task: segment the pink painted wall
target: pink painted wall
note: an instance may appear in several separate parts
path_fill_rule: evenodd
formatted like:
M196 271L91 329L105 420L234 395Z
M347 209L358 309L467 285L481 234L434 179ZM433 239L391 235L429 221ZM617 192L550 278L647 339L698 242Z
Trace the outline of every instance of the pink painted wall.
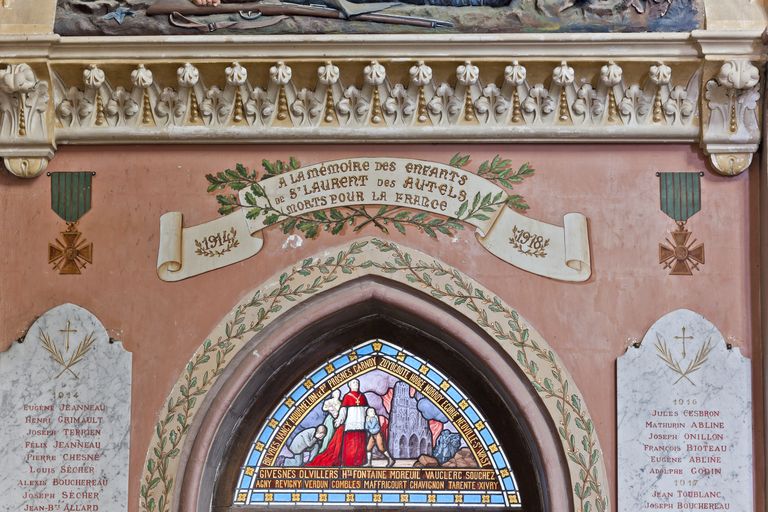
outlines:
M763 464L762 379L758 308L758 214L756 169L735 178L720 178L707 171L702 181L702 211L687 224L697 238L706 244L706 263L694 277L668 276L658 263L658 246L675 224L660 211L657 172L707 170L702 154L691 146L565 145L430 145L290 146L63 147L49 167L53 171L95 170L92 210L80 221L80 229L94 245L94 264L78 276L60 276L47 265L47 247L65 226L51 209L48 177L24 181L0 172L0 238L3 242L3 267L0 293L0 349L6 349L41 313L62 302L72 302L91 310L134 356L130 510L137 510L139 480L156 415L190 355L242 296L288 264L361 235L382 235L372 226L357 234L348 231L336 237L324 232L318 239L291 245L275 227L265 231L265 250L247 261L178 283L160 282L155 272L160 214L169 211L183 211L188 226L217 217L214 194L207 194L204 176L241 162L252 167L265 158L272 160L295 156L304 164L352 156L401 156L447 162L456 151L472 153L471 169L498 153L518 164L529 161L537 173L516 189L531 205L529 216L560 225L564 212L579 211L589 217L593 275L587 283L564 283L526 273L495 258L476 243L470 229L436 241L411 229L407 235L390 234L394 241L427 252L460 269L500 295L526 318L559 353L585 396L601 439L611 481L615 483L615 359L623 353L630 337L639 338L656 319L675 308L688 308L703 314L753 359L755 423L756 482L762 482ZM757 509L763 508L764 493L758 484Z

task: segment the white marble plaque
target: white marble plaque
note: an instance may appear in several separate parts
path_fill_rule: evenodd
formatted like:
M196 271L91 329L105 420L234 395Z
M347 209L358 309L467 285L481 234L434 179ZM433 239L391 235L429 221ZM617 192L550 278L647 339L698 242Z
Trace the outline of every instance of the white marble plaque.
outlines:
M661 510L694 511L730 510L736 512L753 510L753 469L751 375L749 360L742 356L738 348L728 349L726 342L714 325L697 313L682 309L666 314L654 324L643 338L640 348L630 347L617 363L618 491L618 510L636 512Z
M71 303L52 308L32 325L21 344L14 344L7 352L0 354L0 414L4 421L0 433L0 510L7 511L86 512L127 512L131 382L131 354L125 351L119 342L111 343L103 325L88 311Z

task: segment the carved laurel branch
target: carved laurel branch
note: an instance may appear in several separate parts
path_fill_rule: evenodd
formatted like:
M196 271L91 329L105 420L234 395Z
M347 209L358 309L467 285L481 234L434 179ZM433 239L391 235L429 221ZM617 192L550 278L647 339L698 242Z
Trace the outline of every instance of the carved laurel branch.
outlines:
M713 347L709 338L698 350L694 358L688 365L686 369L681 368L679 361L674 357L665 340L657 333L657 341L654 345L657 351L657 355L665 364L670 369L680 376L673 384L676 384L684 379L694 385L696 385L688 376L697 371L707 362L709 354Z
M225 368L250 337L260 332L284 311L310 297L347 279L367 273L382 273L431 295L471 318L500 344L514 359L541 397L556 423L571 473L574 510L604 512L610 509L606 477L595 427L576 387L552 350L526 327L515 311L504 304L502 300L481 287L459 272L425 256L413 253L391 242L374 238L355 242L340 249L337 254L319 258L307 258L284 272L272 283L255 292L251 298L237 307L222 329L206 340L189 361L162 411L148 452L140 489L140 511L145 512L170 512L175 488L180 453L200 402L223 373Z
M662 126L684 128L695 124L698 114L699 82L697 72L682 84L673 84L671 67L661 62L655 63L634 83L626 82L623 68L615 62L605 63L596 75L592 72L579 77L574 67L563 61L541 80L531 80L526 66L516 60L507 65L487 63L489 76L503 75L501 80L483 81L479 65L466 61L457 66L452 76L435 77L432 67L422 60L408 68L408 81L393 80L384 64L374 60L363 67L359 84L344 84L339 66L328 60L317 67L314 87L306 87L294 79L294 71L288 63L280 61L270 66L266 77L254 73L255 65L234 62L225 68L223 77L212 75L205 76L192 62L181 65L176 70L177 83L159 83L149 66L140 65L129 74L132 87L113 86L103 69L93 64L84 71L82 84L71 84L58 77L56 89L56 112L59 125L64 128L81 129L104 127L156 128L189 126L262 128L269 127L355 127L384 128L452 126L457 125L537 127L541 126L612 127ZM115 75L112 79L117 83L122 77Z
M49 354L52 360L64 368L54 377L57 378L66 372L68 372L77 379L80 377L72 370L73 366L80 362L91 349L95 341L93 333L87 334L81 342L77 346L73 354L66 361L60 350L46 332L42 331L39 337L42 346Z

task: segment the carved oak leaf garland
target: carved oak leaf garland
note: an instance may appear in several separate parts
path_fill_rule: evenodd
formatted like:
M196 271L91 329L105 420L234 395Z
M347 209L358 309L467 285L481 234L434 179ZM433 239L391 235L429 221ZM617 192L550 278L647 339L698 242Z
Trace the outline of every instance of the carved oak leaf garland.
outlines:
M250 299L238 306L223 327L223 335L207 339L190 360L181 375L178 389L173 392L161 413L147 458L140 488L140 511L145 512L169 512L176 481L173 477L185 438L191 427L200 397L204 397L223 373L230 360L250 337L260 332L293 303L300 302L330 287L343 276L372 269L408 283L465 314L509 351L540 397L547 402L555 404L553 416L571 472L574 510L589 512L606 512L609 505L604 484L602 457L594 424L578 392L555 354L533 336L514 310L505 305L501 300L459 272L423 255L415 255L392 242L373 238L354 242L323 258L307 258L282 273L276 283L257 290Z
M241 208L249 209L246 216L251 219L263 216L265 225L279 225L285 235L300 231L306 238L314 239L323 231L328 231L333 235L339 234L348 226L356 232L371 224L387 235L390 227L405 235L409 226L436 239L439 235L454 236L456 232L463 229L462 221L473 219L486 220L501 204L522 211L530 208L524 198L518 194L476 195L463 203L454 217L435 216L425 212L416 212L397 205L382 205L374 212L364 205L332 208L303 215L291 215L281 210L266 196L259 182L300 167L300 163L292 156L287 162L262 160L264 172L260 175L255 171L249 171L239 162L234 168L205 176L209 183L208 192L229 189L233 193L216 195L220 215L228 215ZM511 191L513 187L533 175L535 171L527 162L516 169L512 167L511 161L497 156L480 164L477 172L479 176ZM450 165L461 169L470 163L470 156L457 154L452 157ZM245 194L246 204L240 203L238 192L247 188L251 190ZM265 199L268 204L257 206L257 197Z

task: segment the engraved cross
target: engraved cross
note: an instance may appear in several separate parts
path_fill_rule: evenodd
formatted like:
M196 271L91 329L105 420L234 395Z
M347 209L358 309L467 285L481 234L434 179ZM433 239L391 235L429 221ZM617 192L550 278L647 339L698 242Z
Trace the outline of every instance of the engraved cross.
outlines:
M695 339L691 336L686 336L685 332L687 331L683 325L682 330L682 335L680 336L675 336L674 339L681 341L683 346L682 347L682 354L683 360L686 356L686 348L685 344L687 340L691 340Z
M70 342L69 341L69 337L70 333L76 333L77 331L76 329L72 329L70 325L70 320L67 320L67 322L66 329L58 331L65 334L66 332L65 345L65 351L69 351Z

